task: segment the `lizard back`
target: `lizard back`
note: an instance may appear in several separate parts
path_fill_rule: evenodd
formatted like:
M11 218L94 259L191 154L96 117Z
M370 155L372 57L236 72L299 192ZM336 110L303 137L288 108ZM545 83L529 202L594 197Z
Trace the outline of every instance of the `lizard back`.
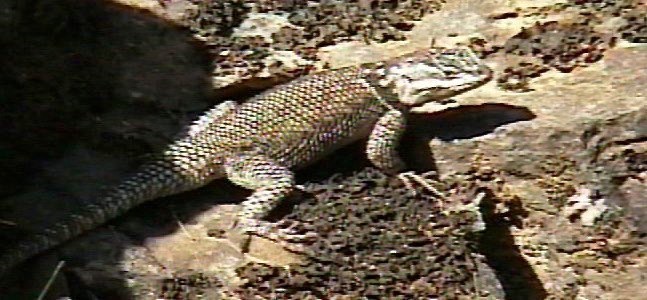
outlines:
M329 71L311 75L293 81L288 85L278 86L255 97L240 106L238 110L225 118L204 132L206 138L219 148L233 151L250 147L258 149L281 165L292 168L299 168L311 163L331 152L359 139L367 137L372 127L378 119L388 108L384 102L367 80L362 68L355 67L334 71Z

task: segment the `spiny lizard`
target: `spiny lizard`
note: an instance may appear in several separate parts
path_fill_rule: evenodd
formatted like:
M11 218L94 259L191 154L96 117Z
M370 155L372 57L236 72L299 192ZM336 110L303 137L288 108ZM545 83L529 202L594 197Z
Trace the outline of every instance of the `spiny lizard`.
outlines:
M170 145L155 159L141 167L134 175L108 192L105 196L79 208L76 213L10 247L9 251L0 254L0 276L32 256L54 247L117 216L146 201L197 188L219 178L225 178L254 192L243 202L236 227L244 232L252 232L268 225L261 221L277 204L295 189L293 171L312 163L335 150L357 140L368 138L366 154L375 166L389 173L396 174L406 167L396 151L410 109L430 102L442 100L479 86L490 80L492 72L468 48L436 49L419 52L384 62L316 73L270 89L240 105L227 101L209 111L192 126L183 137Z

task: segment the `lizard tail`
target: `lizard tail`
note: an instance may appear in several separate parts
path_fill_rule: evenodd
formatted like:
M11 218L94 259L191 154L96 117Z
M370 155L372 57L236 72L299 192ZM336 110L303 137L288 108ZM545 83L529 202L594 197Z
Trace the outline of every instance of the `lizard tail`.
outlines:
M139 172L109 191L106 196L76 209L74 213L66 216L61 220L20 240L15 244L9 246L9 250L0 254L0 277L6 274L9 270L33 256L57 246L122 214L128 210L146 201L176 193L182 191L191 181L172 160L160 160L150 163L141 168Z

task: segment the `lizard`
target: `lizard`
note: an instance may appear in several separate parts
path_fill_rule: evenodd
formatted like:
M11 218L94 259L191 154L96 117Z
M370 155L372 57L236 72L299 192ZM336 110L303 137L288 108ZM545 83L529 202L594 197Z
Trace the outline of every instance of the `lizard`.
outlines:
M198 188L216 179L224 178L253 192L242 203L234 228L246 234L261 232L272 223L262 219L295 189L294 171L311 164L334 151L353 142L367 139L365 151L369 161L376 167L391 175L404 174L406 167L397 151L399 140L405 131L407 116L413 108L435 101L441 101L482 85L492 79L492 71L467 47L450 48L431 48L375 63L317 72L274 87L240 104L232 101L224 101L202 115L182 137L169 144L163 151L101 197L88 203L41 231L35 232L0 254L0 278L28 258L55 247L120 215L143 202Z

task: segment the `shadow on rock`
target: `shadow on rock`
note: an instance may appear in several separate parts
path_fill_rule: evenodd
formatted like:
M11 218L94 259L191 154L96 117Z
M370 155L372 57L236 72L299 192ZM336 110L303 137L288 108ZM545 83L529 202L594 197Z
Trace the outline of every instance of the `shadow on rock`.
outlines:
M528 215L519 202L508 203L506 212L500 213L496 211L497 200L488 190L479 207L486 229L481 233L478 245L478 251L485 256L488 266L493 269L504 290L506 299L525 299L538 300L545 299L548 295L537 275L530 264L521 254L519 247L515 244L515 240L510 230L510 226L522 227L521 220Z
M0 207L0 234L0 248L4 248L64 217L85 202L99 196L101 188L117 182L137 166L143 154L153 152L167 144L186 122L186 117L199 113L211 105L210 58L187 31L148 12L119 5L107 0L84 1L10 0L1 2L0 35L0 96L2 100L0 114ZM112 234L112 227L104 227L72 242L31 260L15 269L5 280L0 288L3 299L36 299L60 259L68 260L60 276L53 282L46 299L70 296L74 299L129 299L134 297L127 281L116 269L128 246L140 244L148 237L176 231L178 222L168 208L155 210L156 205L146 205L129 215L141 221L139 226L130 226L126 233ZM94 257L113 263L115 270L105 269L79 274L74 267L94 264ZM187 210L186 216L197 213ZM155 228L161 221L166 225Z
M430 146L429 141L435 138L445 142L473 138L492 133L495 129L507 124L535 119L535 115L526 108L503 104L484 104L480 105L467 105L427 114L410 114L407 132L404 137L401 144L401 152L408 165L415 171L422 172L436 169L435 161L433 157L433 150Z

